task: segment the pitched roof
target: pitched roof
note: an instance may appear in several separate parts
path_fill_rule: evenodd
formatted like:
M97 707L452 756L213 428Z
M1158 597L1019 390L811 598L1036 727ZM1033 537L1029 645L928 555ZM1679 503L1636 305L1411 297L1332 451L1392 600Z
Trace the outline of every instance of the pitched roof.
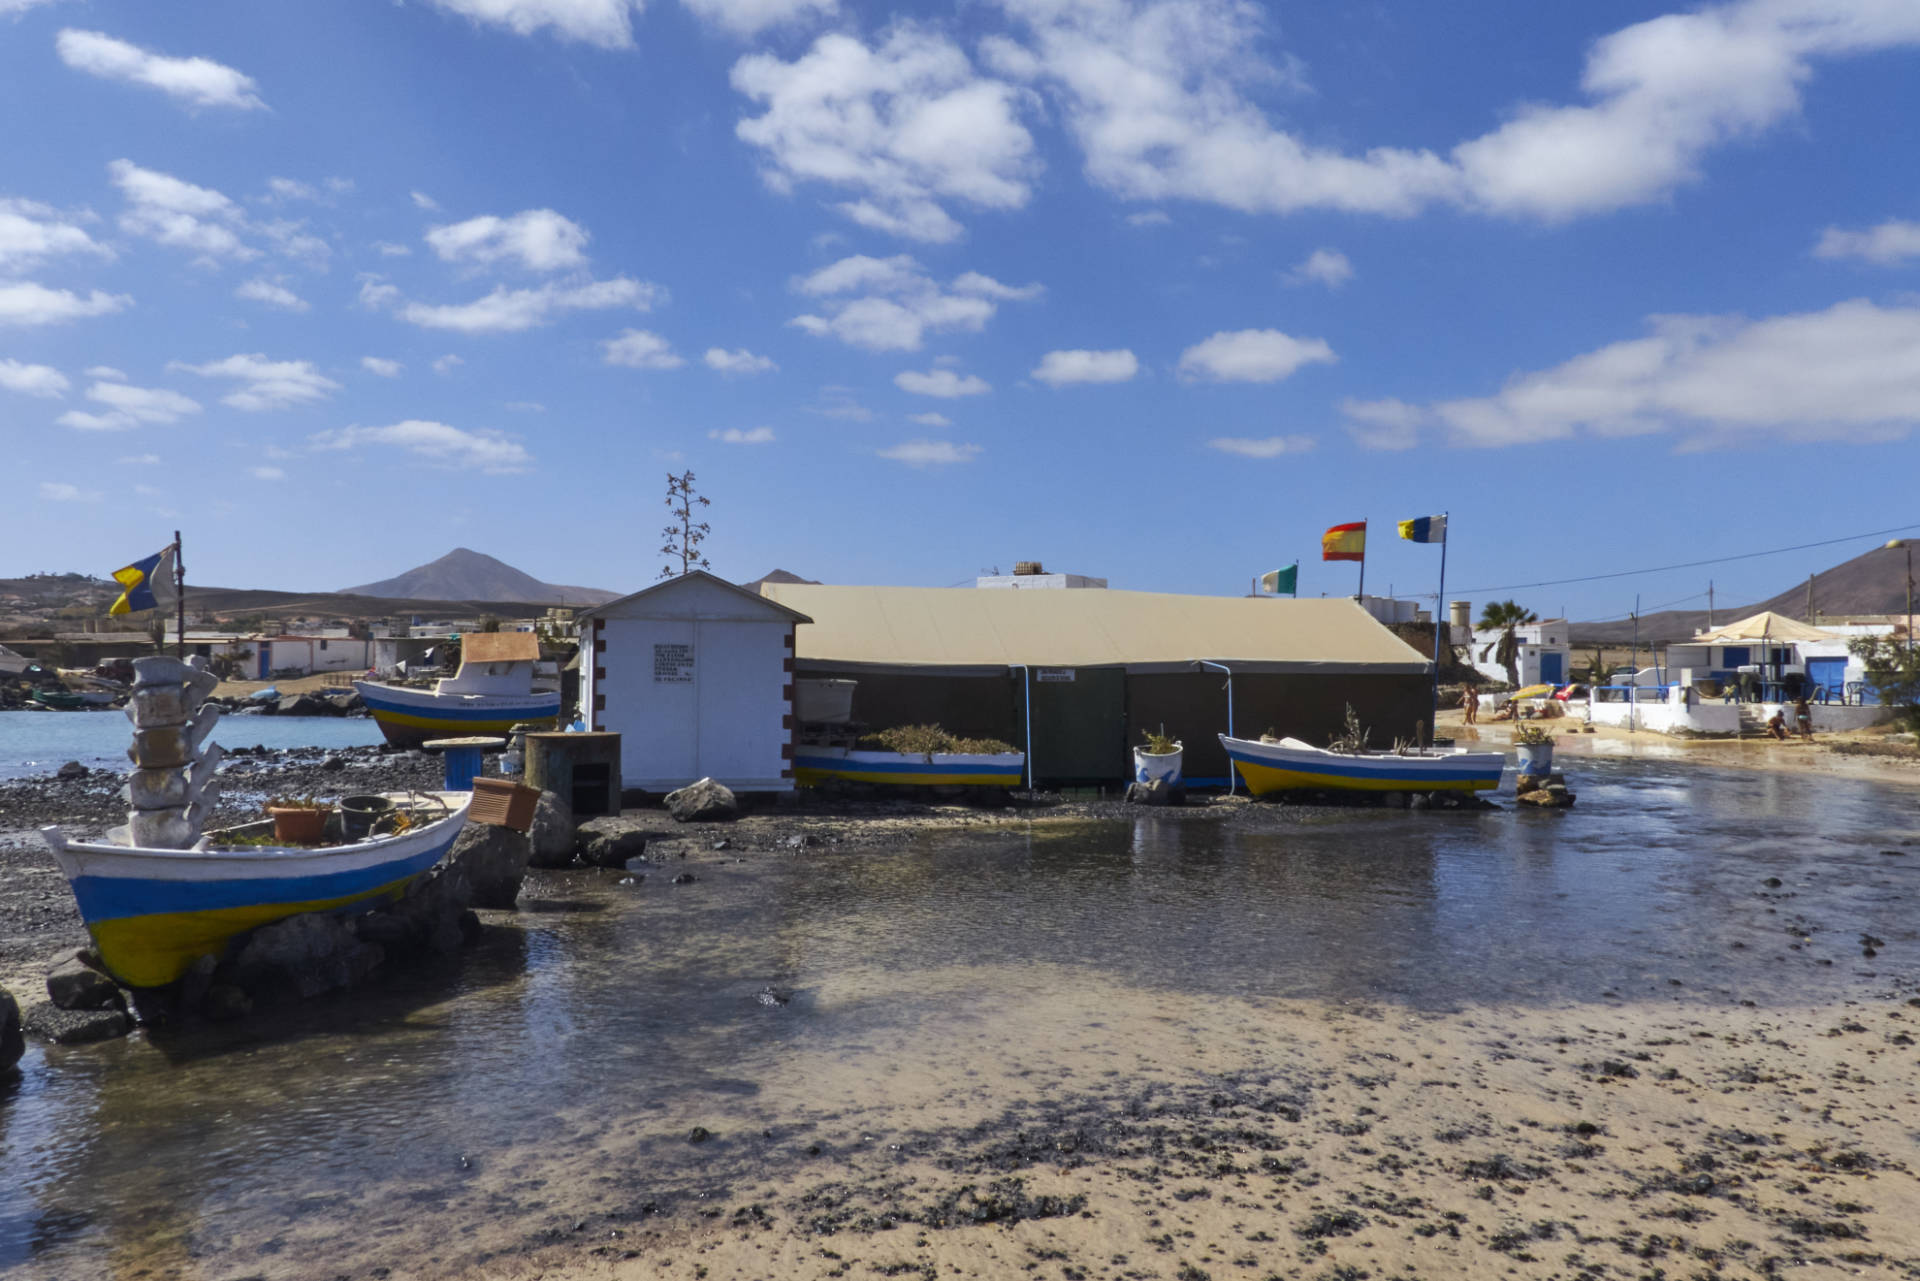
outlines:
M1792 641L1796 640L1827 641L1836 639L1836 634L1771 611L1764 611L1694 637L1685 644L1707 644L1761 640Z
M661 581L641 590L579 612L576 619L585 620L595 617L615 617L621 615L625 607L652 596L673 594L695 584L705 584L741 598L755 607L756 613L787 617L790 622L811 623L811 618L773 598L726 580L702 570L693 570L683 575Z
M1431 663L1346 598L1286 600L1199 596L1107 590L1000 591L974 589L766 584L761 593L813 617L814 623L796 634L796 658L823 664L951 669L964 668L1123 666L1133 671L1184 671L1203 658L1259 671L1426 673Z

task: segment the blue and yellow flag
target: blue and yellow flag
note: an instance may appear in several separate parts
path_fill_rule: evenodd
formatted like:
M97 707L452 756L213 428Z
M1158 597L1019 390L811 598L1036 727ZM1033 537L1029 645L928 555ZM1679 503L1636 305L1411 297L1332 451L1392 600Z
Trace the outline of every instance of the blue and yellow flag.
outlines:
M175 548L171 545L161 551L114 572L111 577L122 586L123 592L108 611L111 616L160 608L163 596L170 602L173 595L173 568Z
M1442 543L1446 542L1447 518L1446 514L1398 521L1398 532L1402 539L1422 543Z

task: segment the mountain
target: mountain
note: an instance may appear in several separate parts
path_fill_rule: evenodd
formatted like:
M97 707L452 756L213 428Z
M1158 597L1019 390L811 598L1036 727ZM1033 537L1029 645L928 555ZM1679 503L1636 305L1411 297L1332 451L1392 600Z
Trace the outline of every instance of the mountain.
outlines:
M780 568L775 568L759 578L742 584L747 590L757 592L763 584L799 584L818 585L818 580L811 580Z
M584 606L618 599L619 593L590 588L547 584L494 558L465 548L456 548L445 556L388 580L342 589L342 594L376 597L445 601L519 602Z

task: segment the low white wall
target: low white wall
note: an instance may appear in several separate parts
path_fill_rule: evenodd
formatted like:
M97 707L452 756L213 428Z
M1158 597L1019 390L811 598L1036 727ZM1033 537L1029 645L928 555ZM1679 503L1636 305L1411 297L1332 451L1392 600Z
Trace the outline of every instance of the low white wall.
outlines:
M1846 705L1810 703L1814 732L1836 732L1865 728L1887 719L1890 709L1879 705ZM1793 704L1764 703L1758 705L1763 720L1769 719L1777 712L1783 712L1790 734L1796 729Z
M1673 735L1734 735L1740 729L1739 704L1696 703L1689 707L1671 702L1595 702L1590 704L1590 718L1594 724L1634 728Z

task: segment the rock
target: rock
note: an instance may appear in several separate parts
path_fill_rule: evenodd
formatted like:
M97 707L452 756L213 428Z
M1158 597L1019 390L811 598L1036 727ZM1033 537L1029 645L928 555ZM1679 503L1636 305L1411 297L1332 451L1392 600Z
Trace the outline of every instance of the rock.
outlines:
M782 844L786 848L796 850L806 848L810 843L810 838L805 834L796 834L785 839ZM721 841L715 848L722 848L727 844Z
M1521 793L1516 798L1518 802L1541 807L1554 808L1567 808L1574 804L1575 796L1562 785L1551 785L1547 787Z
M335 715L335 709L324 699L313 694L283 695L272 704L272 714L284 716L316 717Z
M713 843L711 847L714 851L724 851L731 848L731 841L726 838L721 838Z
M462 869L471 887L471 903L476 906L505 909L513 906L532 853L530 837L505 827L470 823L465 826L454 843L447 862Z
M214 984L209 986L199 1006L203 1017L214 1022L232 1022L246 1017L252 1013L253 1002L244 989L232 984Z
M55 957L47 972L46 985L49 997L58 1008L71 1011L82 1010L121 1009L123 1004L118 983L93 965L90 948L74 948Z
M135 1026L132 1019L123 1009L66 1011L48 1001L34 1004L26 1010L21 1020L23 1031L36 1039L59 1044L73 1045L109 1040L129 1034Z
M4 988L0 988L0 1074L8 1073L24 1054L25 1042L19 1008L13 996Z
M672 883L678 885L695 883L698 878L692 873L688 872L684 872L677 875L672 878Z
M609 817L590 820L577 826L575 830L575 849L582 861L598 867L623 868L632 859L642 857L649 843L648 834L635 828L621 818Z
M1523 794L1543 789L1551 779L1537 775L1522 773L1517 776L1515 784L1516 794Z
M56 777L62 781L72 781L86 778L91 771L83 764L77 761L69 761L60 766L56 773Z
M1159 807L1172 803L1173 789L1165 779L1155 779L1146 783L1137 782L1130 784L1126 796L1127 802Z
M339 694L326 695L325 700L336 714L344 715L361 710L364 704L357 690Z
M530 861L532 866L547 868L569 866L575 859L576 832L570 804L555 792L543 791L538 800L528 836L531 848Z
M346 769L347 763L343 757L336 755L330 755L323 760L320 766L321 770L328 772L336 772Z
M664 803L669 813L679 822L697 822L729 820L738 814L738 803L731 790L708 777L666 795Z
M383 947L361 940L351 920L329 913L310 913L290 917L255 930L232 963L231 978L255 998L288 990L304 1000L335 989L350 987L367 977L386 957Z
M697 1145L706 1142L712 1137L710 1132L704 1127L695 1125L688 1135L688 1143Z

